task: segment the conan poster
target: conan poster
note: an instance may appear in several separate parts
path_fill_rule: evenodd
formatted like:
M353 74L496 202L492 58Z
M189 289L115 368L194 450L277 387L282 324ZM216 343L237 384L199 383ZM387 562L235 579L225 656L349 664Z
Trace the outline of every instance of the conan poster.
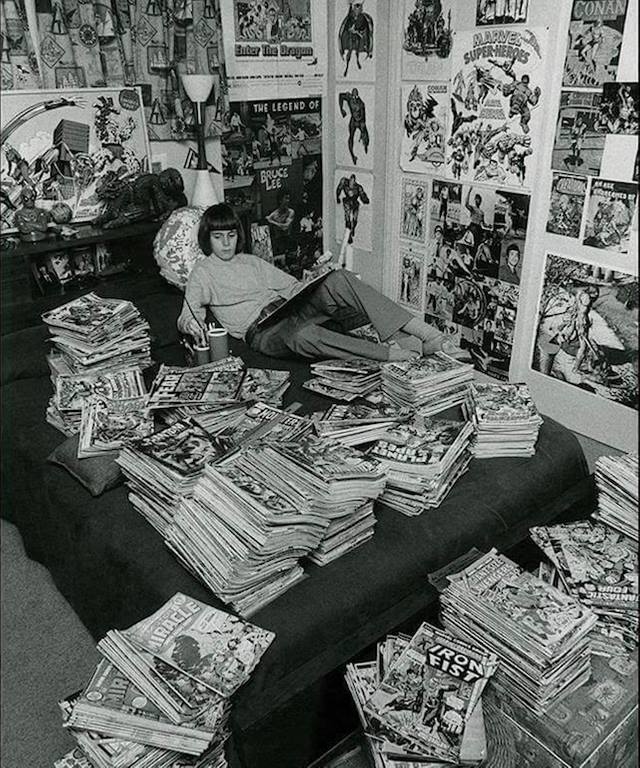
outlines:
M402 89L402 140L400 162L402 170L421 173L430 173L444 165L445 156L444 150L449 99L448 83L416 82L410 84L404 83Z
M543 118L546 29L519 27L499 27L458 33L454 42L448 139L446 145L446 175L453 179L521 188L531 187L530 171L540 147Z

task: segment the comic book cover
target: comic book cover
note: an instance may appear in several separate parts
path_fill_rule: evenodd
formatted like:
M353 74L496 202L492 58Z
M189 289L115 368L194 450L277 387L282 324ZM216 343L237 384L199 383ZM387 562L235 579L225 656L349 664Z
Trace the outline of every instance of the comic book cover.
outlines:
M358 82L375 82L377 52L376 47L377 9L377 0L364 0L365 1L345 4L342 14L337 7L335 15L334 38L336 49L335 57L336 65L336 81L346 80Z
M632 541L602 524L585 521L552 526L532 528L530 532L533 539L561 572L571 593L594 608L612 608L618 610L638 610L638 556Z
M232 695L248 678L275 637L274 633L256 626L238 617L213 608L181 593L176 593L166 604L153 614L127 630L127 636L161 660L226 698Z
M161 365L151 387L149 395L149 408L165 408L191 404L238 399L238 392L245 374L242 361L236 358L228 358L224 360L190 368Z
M115 400L135 398L145 395L146 389L140 368L130 368L102 374L61 374L56 378L55 389L55 401L57 408L61 411L69 411L80 410L88 397L94 395Z
M250 408L234 425L225 427L215 433L216 440L226 444L231 448L241 445L247 445L268 435L270 443L275 440L281 441L294 440L312 427L311 421L298 415L280 410L264 402L258 402ZM194 416L194 422L199 423L198 417Z
M318 378L312 378L302 383L303 388L320 395L338 400L349 402L357 398L359 394L350 392L331 386L324 381Z
M551 195L546 230L547 232L577 239L580 233L587 187L587 179L579 176L554 171L552 177Z
M440 352L424 357L417 357L407 361L389 363L384 366L383 373L416 382L431 378L437 379L466 371L470 369L469 365L458 361L442 352Z
M628 182L614 181L598 178L592 179L588 198L586 220L583 244L596 248L624 253L629 253L629 239L632 227L632 222L636 212L637 194L637 185Z
M597 130L606 134L631 135L635 137L638 133L638 113L640 97L638 82L605 82L603 86Z
M405 421L412 415L410 409L387 403L381 403L377 405L361 403L354 403L345 405L336 404L331 406L323 413L319 417L315 417L316 428L321 429L330 426L338 426L345 427L351 425L360 426L368 424L385 423L392 421Z
M399 303L417 311L423 312L424 284L424 255L409 248L399 247L397 260L398 275L397 281L398 287L398 295L397 299Z
M449 103L448 82L415 82L402 84L402 137L400 163L402 169L409 172L430 173L444 165L444 146L447 132L446 125Z
M599 175L605 143L605 136L598 129L602 92L594 91L562 90L553 147L551 167L557 170L595 176Z
M485 686L496 667L496 657L479 650L424 622L388 671L365 705L365 711L401 736L410 739L424 751L425 755L454 763L458 762L464 730Z
M449 79L451 68L451 50L455 27L455 17L456 3L451 0L430 0L426 3L422 0L403 0L402 79L407 80L425 79L427 75L432 79L445 81Z
M418 178L403 176L401 184L400 217L400 238L423 244L426 240L428 213L427 209L428 195L428 182L423 178Z
M331 439L321 438L309 433L306 433L295 441L277 446L277 451L286 459L301 467L307 472L311 472L326 481L351 477L382 476L382 468L376 460L365 455L357 449L344 445Z
M584 0L573 0L568 42L562 84L567 87L599 88L605 81L615 81L618 67L627 7L627 0L612 0L608 2L584 2Z
M120 450L125 441L140 439L152 435L155 421L146 409L146 396L133 398L116 400L94 397L83 406L78 451L78 459Z
M504 421L540 419L537 408L531 396L528 386L524 384L513 384L509 383L497 384L475 382L472 386L472 393L474 405L474 415L478 422L495 422Z
M364 84L355 86L346 85L336 90L335 117L335 159L336 165L343 166L353 166L364 169L372 170L375 153L375 85Z
M538 324L532 360L533 369L559 380L636 410L638 406L638 373L637 369L638 339L635 327L637 318L638 277L630 274L613 270L609 267L582 261L548 252L545 263L543 285L539 303Z
M267 402L276 401L281 401L283 393L289 385L289 379L290 375L288 371L248 368L242 381L238 394L238 399L243 400L255 400Z
M503 2L497 2L497 0L476 0L476 26L501 25L506 24L523 23L527 22L529 0L503 0Z
M130 302L114 299L105 299L92 292L42 314L42 319L45 324L60 327L86 335L90 334L104 325L113 321L116 317L132 307Z
M476 181L508 187L530 187L528 170L534 166L542 136L544 95L542 91L545 76L547 32L546 28L501 27L492 29L458 32L454 39L450 108L446 149L446 176L459 181Z
M179 421L145 438L133 442L129 445L137 452L149 457L153 461L165 465L182 476L187 477L196 474L201 471L205 464L216 460L224 454L225 448L213 437L194 423L183 421Z

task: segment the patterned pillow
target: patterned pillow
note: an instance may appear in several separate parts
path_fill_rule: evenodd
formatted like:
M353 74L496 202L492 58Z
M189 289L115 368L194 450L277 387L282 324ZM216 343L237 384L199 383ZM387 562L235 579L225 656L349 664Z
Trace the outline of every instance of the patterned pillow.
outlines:
M190 273L195 263L206 256L200 248L197 238L198 229L203 209L194 207L183 207L172 212L158 232L154 240L154 257L160 268L161 275L170 283L184 290Z

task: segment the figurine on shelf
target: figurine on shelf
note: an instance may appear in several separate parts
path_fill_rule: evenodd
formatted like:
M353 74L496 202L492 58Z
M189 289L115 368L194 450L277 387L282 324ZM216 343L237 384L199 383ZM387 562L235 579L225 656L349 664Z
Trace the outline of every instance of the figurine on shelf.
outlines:
M95 219L94 223L105 228L113 228L137 221L156 218L164 218L175 209L187 205L182 176L178 170L170 167L159 174L144 174L131 181L123 179L115 172L108 171L96 187L97 197L105 202L105 207L102 213Z
M21 240L28 242L34 242L42 240L47 237L48 226L50 222L50 213L46 210L35 206L36 198L36 191L33 186L25 185L21 192L21 196L22 208L18 209L14 215L14 223L19 232Z

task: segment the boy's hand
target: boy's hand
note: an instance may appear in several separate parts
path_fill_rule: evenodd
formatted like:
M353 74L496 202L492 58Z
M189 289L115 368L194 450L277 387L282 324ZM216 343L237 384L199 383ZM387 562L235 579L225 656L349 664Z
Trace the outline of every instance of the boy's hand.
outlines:
M195 318L191 318L185 322L184 327L185 332L193 337L198 346L203 346L207 345L207 342L204 331L201 325L197 322Z

